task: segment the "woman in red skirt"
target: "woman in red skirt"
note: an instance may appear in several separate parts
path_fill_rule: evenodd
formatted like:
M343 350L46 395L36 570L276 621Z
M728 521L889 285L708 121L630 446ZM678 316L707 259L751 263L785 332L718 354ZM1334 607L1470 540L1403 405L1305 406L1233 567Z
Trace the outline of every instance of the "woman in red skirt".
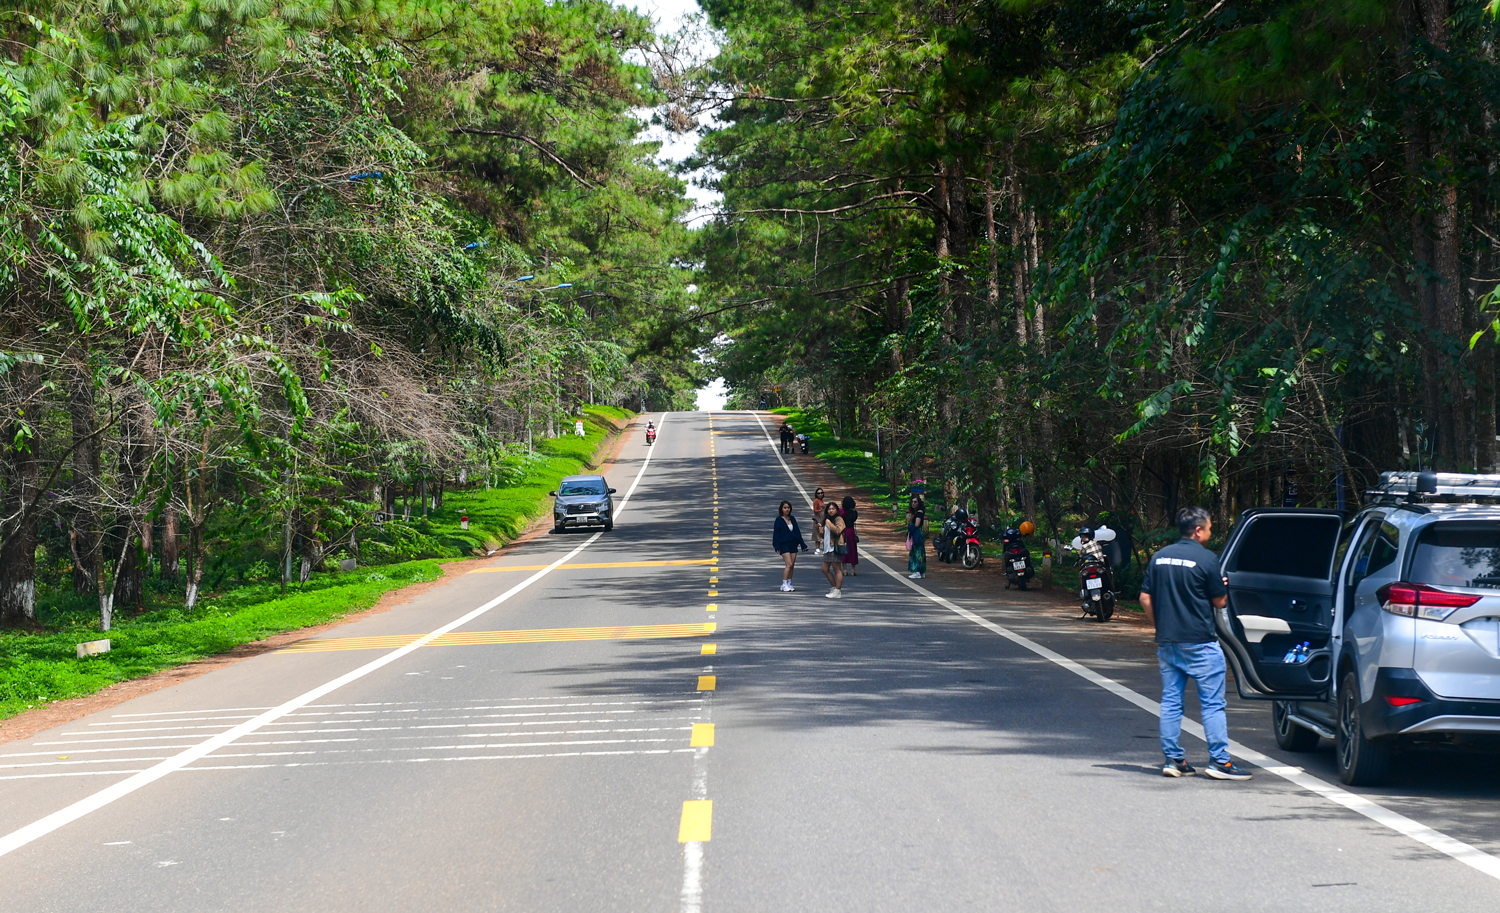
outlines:
M846 552L842 557L845 576L857 576L857 566L859 562L857 550L858 535L855 531L855 526L858 516L855 499L847 495L842 502L843 515L846 525L845 536Z

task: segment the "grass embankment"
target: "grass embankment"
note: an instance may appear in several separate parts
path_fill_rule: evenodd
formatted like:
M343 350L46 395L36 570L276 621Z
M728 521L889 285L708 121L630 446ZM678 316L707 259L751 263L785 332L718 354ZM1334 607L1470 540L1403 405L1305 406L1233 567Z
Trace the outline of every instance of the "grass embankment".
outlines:
M564 437L538 442L536 452L523 468L524 474L508 479L502 487L454 490L445 494L442 507L427 518L433 537L460 545L466 554L475 549L487 552L514 538L537 518L547 513L551 503L548 494L564 475L592 472L598 467L595 458L610 435L623 428L634 414L625 410L601 406L590 406L586 408L584 438L574 435L570 424ZM469 518L469 531L460 529L462 516Z
M895 502L891 498L887 481L882 476L874 442L856 438L838 437L819 413L789 408L771 410L786 419L798 433L809 434L811 455L826 463L845 481L869 494L873 501L894 517ZM779 429L771 428L773 439Z
M315 573L307 584L291 584L283 595L279 583L256 583L206 595L191 613L181 605L158 605L139 616L119 615L107 636L98 631L97 615L83 610L45 614L43 632L0 632L0 720L47 702L86 696L116 683L144 676L291 630L327 623L374 605L388 591L441 577L440 560L432 558L359 568L351 572ZM605 407L589 407L585 437L566 437L538 442L537 452L518 476L502 487L448 492L442 509L427 518L432 538L446 543L490 550L515 537L548 508L547 493L563 475L588 471L609 435L624 425L631 413ZM108 636L111 652L78 660L76 644ZM471 530L461 531L459 518L467 512Z

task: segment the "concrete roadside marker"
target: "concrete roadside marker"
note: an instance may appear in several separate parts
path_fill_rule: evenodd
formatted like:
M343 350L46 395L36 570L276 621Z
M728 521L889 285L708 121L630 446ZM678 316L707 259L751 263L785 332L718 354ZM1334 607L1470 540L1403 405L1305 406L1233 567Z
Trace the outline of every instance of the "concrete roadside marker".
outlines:
M109 652L111 648L111 643L110 639L103 639L77 644L77 658L81 659L90 656L97 655Z

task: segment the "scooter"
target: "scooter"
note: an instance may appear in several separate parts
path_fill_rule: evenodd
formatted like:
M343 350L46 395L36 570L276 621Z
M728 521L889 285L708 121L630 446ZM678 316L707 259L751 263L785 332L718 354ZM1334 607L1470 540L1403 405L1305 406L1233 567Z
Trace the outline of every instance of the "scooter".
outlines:
M657 436L657 429L654 427L648 427L645 432L646 436L646 442L648 446L653 444Z
M804 455L810 453L810 440L808 435L804 433L797 435L797 440L800 453Z
M945 563L950 563L960 558L965 540L962 527L967 518L966 512L960 509L943 521L934 544L938 559Z
M1096 529L1082 528L1068 547L1080 555L1080 597L1084 614L1093 616L1101 623L1107 621L1112 616L1116 599L1112 572L1101 544L1116 539L1116 533L1105 525Z
M983 553L976 523L972 517L968 517L961 523L960 530L963 540L961 551L961 561L963 568L971 570L983 564Z
M1035 573L1030 556L1019 529L1012 527L1005 530L1003 538L1004 557L1007 579L1007 588L1016 587L1022 590L1027 590L1029 581L1033 578Z

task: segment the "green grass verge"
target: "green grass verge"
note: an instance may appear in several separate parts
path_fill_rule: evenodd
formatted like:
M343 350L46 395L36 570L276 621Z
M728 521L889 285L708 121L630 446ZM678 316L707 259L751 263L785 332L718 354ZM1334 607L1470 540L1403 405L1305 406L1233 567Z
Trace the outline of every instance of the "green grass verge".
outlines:
M77 623L49 633L8 633L0 638L0 720L46 702L84 696L121 681L141 677L282 632L332 621L350 612L370 608L386 592L411 584L441 577L438 560L421 560L336 574L319 574L306 584L292 586L281 596L279 584L256 584L207 598L191 613L179 607L119 619L107 636L99 633L96 626ZM76 644L106 636L111 640L111 652L83 659L76 658Z
M442 507L427 518L434 537L460 546L464 553L491 550L514 538L537 518L546 514L552 504L548 494L563 476L593 472L597 467L594 458L610 434L623 427L634 413L610 407L590 406L585 409L585 436L580 438L570 432L566 436L537 442L534 458L526 465L524 474L503 487L456 490L445 494ZM469 518L469 530L461 530L462 516Z
M869 494L876 505L884 508L886 517L891 517L895 504L890 496L888 483L881 477L879 462L874 442L852 437L838 438L820 414L790 408L772 410L775 414L783 415L797 432L809 434L811 455L826 463L845 481ZM774 438L779 427L771 429Z
M140 616L118 615L110 632L111 652L79 660L76 655L76 644L105 637L97 630L97 614L85 607L48 612L44 617L52 630L41 632L0 632L0 719L5 719L44 703L89 695L107 686L190 662L283 632L334 621L347 614L371 607L386 592L441 577L438 558L364 567L347 573L316 573L307 584L291 585L283 595L279 583L252 584L205 596L192 613L179 604L156 604ZM493 549L512 539L550 508L548 493L562 476L591 471L602 444L633 415L612 407L587 406L584 438L572 435L537 442L536 451L504 487L449 491L441 508L427 518L423 533L442 545L443 556ZM460 517L469 516L470 530L460 529Z

